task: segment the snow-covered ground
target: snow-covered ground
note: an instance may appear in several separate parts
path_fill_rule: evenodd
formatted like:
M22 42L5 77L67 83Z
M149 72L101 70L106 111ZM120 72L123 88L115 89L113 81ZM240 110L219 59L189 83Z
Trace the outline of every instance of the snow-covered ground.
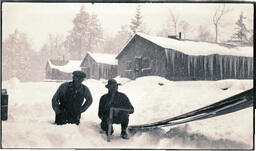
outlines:
M83 83L89 87L93 97L93 104L86 112L82 114L80 126L70 124L59 126L53 124L55 115L51 107L51 99L61 82L55 82L22 83L16 79L2 82L2 88L6 88L9 96L8 115L8 120L2 122L2 148L72 148L93 149L104 148L113 149L117 148L136 149L225 149L251 149L253 144L253 108L251 107L229 114L213 118L188 123L147 132L139 132L134 135L128 140L124 140L119 137L120 133L120 125L114 125L114 136L109 143L106 140L106 136L99 133L100 130L99 125L100 121L97 116L99 100L102 95L108 91L105 87L106 80L98 80L88 79ZM130 125L144 124L157 121L175 116L200 108L249 89L253 87L253 80L232 80L210 81L169 81L161 77L149 76L133 80L117 77L117 81L123 84L119 87L119 91L124 92L129 98L135 108L135 112L130 117ZM222 88L228 88L228 90L222 90Z

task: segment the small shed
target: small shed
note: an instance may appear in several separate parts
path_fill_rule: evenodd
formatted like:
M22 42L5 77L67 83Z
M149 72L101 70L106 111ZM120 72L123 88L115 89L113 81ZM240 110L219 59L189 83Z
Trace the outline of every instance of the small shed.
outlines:
M46 67L46 77L45 75L46 80L72 80L72 72L76 70L81 70L80 66L81 62L82 61L74 60L50 60L50 58L47 62Z
M141 33L137 33L132 37L120 52L117 57L118 61L118 75L132 79L134 79L138 77L152 75L164 77L170 80L209 80L232 79L253 79L253 47L236 47L232 48L214 43L201 42L163 37L152 36Z
M86 73L88 78L99 79L109 79L113 78L117 76L117 60L115 59L117 55L113 54L95 53L88 52L83 60L81 64L81 70Z

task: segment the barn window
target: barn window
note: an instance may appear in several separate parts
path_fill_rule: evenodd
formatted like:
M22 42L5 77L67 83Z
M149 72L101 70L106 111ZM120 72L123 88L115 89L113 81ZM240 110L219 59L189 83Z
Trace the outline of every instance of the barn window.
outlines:
M149 59L145 57L145 58L142 59L142 68L148 68L150 66L149 63Z
M129 60L127 62L127 69L132 69L132 62L133 61Z

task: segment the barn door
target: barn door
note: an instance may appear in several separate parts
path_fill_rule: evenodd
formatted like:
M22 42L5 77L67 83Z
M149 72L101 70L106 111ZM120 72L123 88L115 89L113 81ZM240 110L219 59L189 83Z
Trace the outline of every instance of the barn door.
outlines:
M87 67L82 69L84 73L85 71L86 74L86 78L89 79L90 77L90 68Z
M142 57L140 56L138 57L137 55L135 58L135 78L140 77L141 77L142 71Z
M88 79L91 78L90 69L89 67L87 71L88 75Z

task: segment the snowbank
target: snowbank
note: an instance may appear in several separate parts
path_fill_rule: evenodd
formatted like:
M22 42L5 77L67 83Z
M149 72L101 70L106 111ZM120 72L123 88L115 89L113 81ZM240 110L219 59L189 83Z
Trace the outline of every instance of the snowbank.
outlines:
M9 109L8 120L2 122L2 144L3 148L67 148L100 149L118 149L122 148L131 149L212 149L250 149L253 144L253 111L252 107L233 113L213 118L188 123L177 126L145 132L138 132L128 140L124 140L120 138L120 125L114 125L114 135L110 142L106 142L106 136L100 133L99 125L100 121L97 115L99 100L102 95L108 91L105 87L106 80L99 80L89 79L84 82L89 88L93 97L93 102L90 108L86 112L82 114L81 123L79 126L69 124L61 126L54 125L54 113L51 107L51 98L61 83L53 82L21 83L14 79L3 83L3 88L7 88L9 96ZM192 81L180 82L169 81L161 77L149 76L131 80L115 77L118 82L123 83L119 88L120 91L126 93L135 108L134 114L130 115L130 125L144 124L157 121L188 112L244 91L252 87L253 80L232 80L210 81ZM221 89L228 87L226 90Z

